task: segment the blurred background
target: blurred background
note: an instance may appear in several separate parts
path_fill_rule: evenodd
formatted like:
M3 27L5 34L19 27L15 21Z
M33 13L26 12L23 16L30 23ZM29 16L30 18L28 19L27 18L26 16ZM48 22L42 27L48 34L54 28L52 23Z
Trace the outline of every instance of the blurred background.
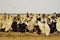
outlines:
M23 13L23 14L28 12L31 13L51 13L55 12L59 13L60 11L60 0L0 0L0 13L12 13L10 14L15 13Z

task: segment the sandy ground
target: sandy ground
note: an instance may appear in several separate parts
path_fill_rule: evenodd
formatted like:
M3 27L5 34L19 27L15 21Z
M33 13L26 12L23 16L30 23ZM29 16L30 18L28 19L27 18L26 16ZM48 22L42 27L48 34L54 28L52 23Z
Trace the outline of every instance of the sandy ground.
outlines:
M0 32L0 40L60 40L60 33L57 33L51 34L48 36L44 35L46 34L41 34L39 35L35 33L25 33L13 32L8 32L10 33L4 32Z

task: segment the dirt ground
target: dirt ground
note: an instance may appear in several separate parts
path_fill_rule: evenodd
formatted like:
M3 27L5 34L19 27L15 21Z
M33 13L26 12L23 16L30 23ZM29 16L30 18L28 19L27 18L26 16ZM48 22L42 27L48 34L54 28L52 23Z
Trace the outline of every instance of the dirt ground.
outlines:
M57 33L51 34L48 36L44 35L46 34L41 34L39 35L35 33L25 33L13 32L8 32L10 33L4 32L0 32L0 40L60 40L60 33Z

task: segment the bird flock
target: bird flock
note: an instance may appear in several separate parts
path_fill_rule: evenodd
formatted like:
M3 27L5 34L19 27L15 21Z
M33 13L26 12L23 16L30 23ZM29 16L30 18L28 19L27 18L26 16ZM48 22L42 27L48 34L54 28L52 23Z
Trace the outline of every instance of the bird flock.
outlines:
M44 35L48 36L53 33L56 32L60 32L60 14L52 13L54 14L43 14L45 13L41 14L34 14L32 13L28 14L30 13L24 14L19 14L13 15L5 13L1 15L0 16L0 32L11 32L9 31L14 32L19 32L23 33L27 32L32 33L36 32L38 35L42 34L46 34Z

